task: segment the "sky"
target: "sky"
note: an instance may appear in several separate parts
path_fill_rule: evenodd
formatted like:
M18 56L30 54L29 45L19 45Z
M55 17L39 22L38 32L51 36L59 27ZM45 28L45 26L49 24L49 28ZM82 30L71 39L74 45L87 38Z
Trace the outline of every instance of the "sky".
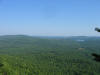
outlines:
M94 30L95 27L100 27L100 0L0 0L0 35L26 35L43 36L100 36L100 33L98 33L95 31Z

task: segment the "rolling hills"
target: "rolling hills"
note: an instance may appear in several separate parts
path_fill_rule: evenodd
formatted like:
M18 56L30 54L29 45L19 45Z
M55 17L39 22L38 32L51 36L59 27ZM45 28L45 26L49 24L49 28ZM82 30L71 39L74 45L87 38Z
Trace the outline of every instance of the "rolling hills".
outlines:
M100 63L97 62L93 60L93 58L91 55L91 53L96 53L100 54L100 37L91 37L85 36L67 37L37 37L22 35L8 35L4 36L0 36L0 75L100 75ZM78 41L80 40L85 40L83 41Z

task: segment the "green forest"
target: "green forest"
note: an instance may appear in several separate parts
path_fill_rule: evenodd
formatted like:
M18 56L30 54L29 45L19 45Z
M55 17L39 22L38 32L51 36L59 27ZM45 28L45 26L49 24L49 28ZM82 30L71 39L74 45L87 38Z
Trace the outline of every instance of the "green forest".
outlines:
M0 36L0 75L100 75L100 63L93 60L93 58L91 55L91 53L95 53L100 54L100 37L94 37L82 36L64 37L40 37L21 35L7 35L5 36Z

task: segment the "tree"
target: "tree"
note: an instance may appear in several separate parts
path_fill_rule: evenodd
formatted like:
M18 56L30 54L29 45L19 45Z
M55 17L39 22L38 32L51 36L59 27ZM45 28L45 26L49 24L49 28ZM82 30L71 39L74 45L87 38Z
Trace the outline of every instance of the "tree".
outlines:
M96 54L97 53L92 53L92 56L96 57L93 59L98 62L100 62L100 55ZM100 28L95 28L95 31L100 32Z
M95 28L95 31L100 32L100 28Z

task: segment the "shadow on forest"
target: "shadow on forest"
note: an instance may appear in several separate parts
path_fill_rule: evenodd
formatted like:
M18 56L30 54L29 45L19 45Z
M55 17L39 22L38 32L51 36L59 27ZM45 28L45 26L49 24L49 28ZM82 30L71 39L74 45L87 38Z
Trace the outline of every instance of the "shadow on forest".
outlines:
M1 63L0 62L0 67L3 67L5 65Z

